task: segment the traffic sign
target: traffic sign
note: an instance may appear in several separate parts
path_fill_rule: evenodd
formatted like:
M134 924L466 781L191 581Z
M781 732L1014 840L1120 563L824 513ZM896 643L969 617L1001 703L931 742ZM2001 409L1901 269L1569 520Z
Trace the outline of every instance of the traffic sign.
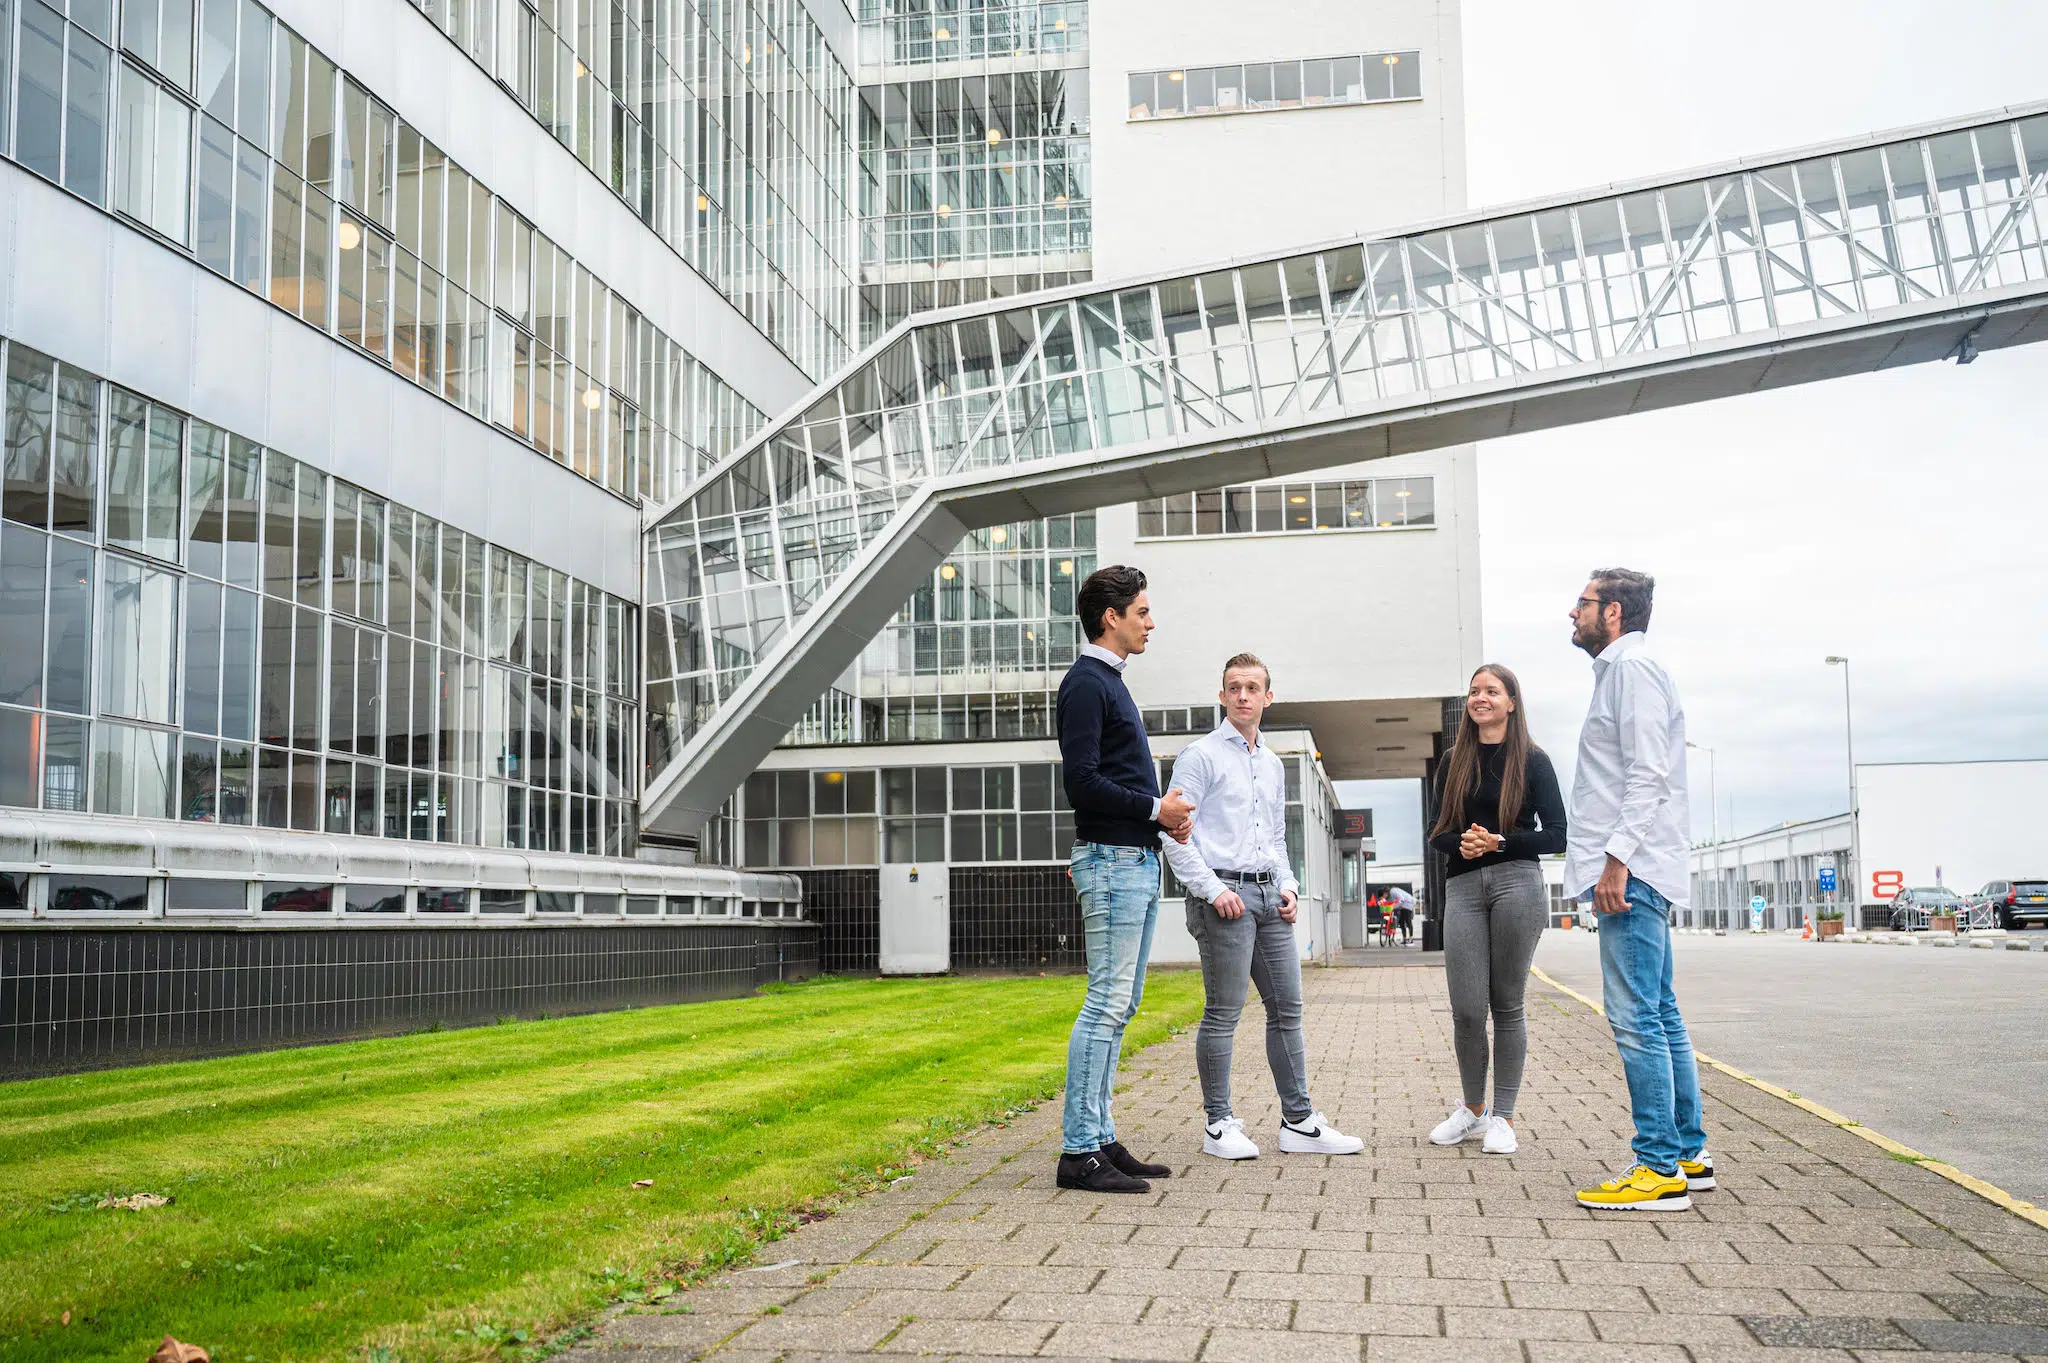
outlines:
M1762 932L1764 928L1764 915L1766 907L1766 900L1762 895L1752 896L1749 902L1750 932Z
M1818 873L1818 888L1821 893L1831 894L1837 891L1836 870L1832 865L1820 867Z

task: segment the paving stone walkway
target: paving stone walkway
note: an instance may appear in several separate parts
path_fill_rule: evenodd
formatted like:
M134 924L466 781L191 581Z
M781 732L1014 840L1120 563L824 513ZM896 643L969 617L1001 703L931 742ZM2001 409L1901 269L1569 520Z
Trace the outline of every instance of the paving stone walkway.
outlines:
M802 1363L851 1356L1169 1360L1178 1363L1578 1362L1783 1363L2048 1357L2048 1232L1801 1110L1711 1070L1702 1074L1721 1185L1686 1213L1594 1213L1577 1207L1571 1193L1628 1162L1626 1091L1605 1021L1534 978L1530 984L1531 1053L1513 1158L1430 1146L1423 1137L1457 1093L1443 971L1419 968L1309 970L1306 1021L1315 1101L1367 1145L1359 1157L1282 1156L1256 1007L1237 1043L1237 1109L1267 1154L1234 1166L1199 1154L1201 1112L1190 1035L1151 1049L1126 1066L1116 1114L1127 1145L1174 1168L1148 1197L1103 1197L1055 1189L1059 1109L1053 1103L768 1248L776 1267L728 1273L650 1311L612 1316L598 1337L565 1356L579 1363Z

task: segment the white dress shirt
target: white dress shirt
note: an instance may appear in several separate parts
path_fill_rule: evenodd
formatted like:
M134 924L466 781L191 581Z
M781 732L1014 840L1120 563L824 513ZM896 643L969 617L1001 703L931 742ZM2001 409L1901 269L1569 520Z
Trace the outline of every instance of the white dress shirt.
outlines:
M1201 900L1212 901L1228 886L1213 873L1217 870L1274 873L1282 890L1299 894L1287 849L1285 823L1285 769L1282 760L1262 741L1254 749L1228 720L1186 747L1173 765L1173 783L1196 805L1191 838L1185 845L1162 833L1161 842L1168 863L1182 883Z
M1630 874L1652 886L1676 908L1689 904L1689 816L1684 711L1670 676L1648 651L1644 634L1638 630L1618 637L1594 659L1595 686L1579 744L1570 813L1564 888L1571 897L1582 898L1598 883L1609 855L1626 865Z
M1128 659L1103 646L1091 642L1084 645L1080 651L1081 656L1092 657L1112 667L1122 677L1128 664ZM1152 801L1150 817L1154 822L1158 820L1161 804L1160 798L1156 797Z

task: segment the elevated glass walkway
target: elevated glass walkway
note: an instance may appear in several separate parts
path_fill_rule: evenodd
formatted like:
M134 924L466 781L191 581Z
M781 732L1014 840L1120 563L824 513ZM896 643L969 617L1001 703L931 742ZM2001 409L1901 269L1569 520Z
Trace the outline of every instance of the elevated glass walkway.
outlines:
M2042 339L2048 291L2042 200L2048 181L2048 103L1472 214L1388 234L1170 276L1077 288L926 315L894 328L806 402L652 516L645 542L649 774L642 812L650 829L688 833L710 815L969 529L1955 356Z

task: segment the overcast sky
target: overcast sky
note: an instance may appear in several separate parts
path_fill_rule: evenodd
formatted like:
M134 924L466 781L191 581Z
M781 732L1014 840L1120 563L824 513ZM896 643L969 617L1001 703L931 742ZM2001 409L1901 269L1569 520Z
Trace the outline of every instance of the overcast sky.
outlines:
M1587 658L1571 647L1565 613L1592 567L1620 565L1652 572L1660 582L1651 637L1682 690L1692 739L1715 748L1723 835L1846 810L1842 675L1824 656L1852 658L1858 762L2048 757L2048 638L2043 606L2048 590L2048 345L1986 354L1966 369L1943 363L1494 442L1481 447L1484 651L1520 674L1536 739L1554 755L1566 783L1591 680ZM1739 0L1711 5L1633 0L1464 0L1470 202L1482 206L2048 97L2048 4L1996 0L1953 6L1874 0ZM1376 806L1382 861L1417 854L1414 783L1346 783L1343 796ZM1698 753L1692 765L1696 837L1710 832L1707 763Z

